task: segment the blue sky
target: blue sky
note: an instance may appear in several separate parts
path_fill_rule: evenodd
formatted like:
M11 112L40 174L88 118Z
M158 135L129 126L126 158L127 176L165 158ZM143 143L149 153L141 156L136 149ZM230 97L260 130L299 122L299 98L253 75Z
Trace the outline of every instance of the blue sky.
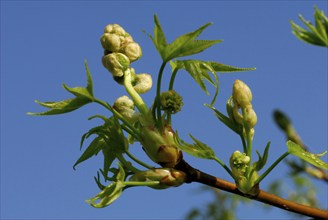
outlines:
M96 96L111 103L118 97L125 94L123 89L113 82L112 78L101 65L102 50L99 39L105 26L110 23L117 23L124 27L143 48L143 57L133 64L137 72L147 72L156 77L161 61L151 41L143 31L153 34L153 14L157 14L169 41L180 35L194 30L207 22L215 23L205 30L199 39L223 39L224 43L220 43L194 58L220 62L241 67L256 67L257 71L219 75L221 90L215 107L224 111L227 98L231 95L232 82L236 79L241 79L251 87L253 94L253 105L258 117L254 142L255 149L263 151L267 141L271 141L269 164L286 151L284 136L274 124L272 118L272 111L278 107L289 115L304 141L315 154L327 150L327 49L309 45L298 40L291 34L290 18L299 24L298 13L302 14L307 20L313 20L314 5L327 12L327 1L116 1L1 1L1 219L8 219L146 219L180 219L193 207L200 207L213 198L210 193L199 193L199 184L186 184L178 188L161 191L156 191L149 188L135 188L125 191L122 196L109 207L102 209L94 209L83 201L99 193L93 177L102 164L102 158L96 157L72 170L72 166L80 155L79 144L81 135L101 122L86 119L95 114L110 114L99 106L91 105L70 114L48 117L27 117L26 112L37 112L45 110L34 103L35 99L46 101L62 100L71 96L60 86L65 83L71 86L85 85L84 59L88 60L90 70L93 75ZM241 148L239 138L221 124L204 104L211 100L186 74L182 73L177 78L176 87L184 99L184 110L173 118L173 126L187 142L189 133L213 147L218 157L227 163L231 152ZM260 203L254 201L240 207L237 214L240 219L253 218L288 218L287 212L277 209L266 210ZM186 155L186 160L200 169L227 180L232 181L220 166L210 161L192 158ZM287 186L290 182L286 166L282 163L260 185L264 190L271 181L281 178ZM322 207L327 209L327 185L319 181L314 181ZM155 93L153 89L142 97L150 105ZM133 150L138 157L147 159L139 146L135 145ZM214 90L209 87L212 95ZM327 155L322 160L327 161Z

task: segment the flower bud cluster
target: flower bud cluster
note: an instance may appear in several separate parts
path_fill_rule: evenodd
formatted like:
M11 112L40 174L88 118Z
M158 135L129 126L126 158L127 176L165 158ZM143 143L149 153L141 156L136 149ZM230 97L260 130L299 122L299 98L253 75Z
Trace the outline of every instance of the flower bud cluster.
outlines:
M168 90L170 91L162 92L160 95L160 103L161 109L168 113L173 114L174 114L180 111L183 105L182 97L175 91L173 90Z
M134 109L134 104L132 100L129 97L125 96L120 96L114 103L113 108L122 115L123 115L125 119L132 123L136 122L138 119L140 115L140 113L136 112Z
M248 156L244 153L239 152L241 151L236 151L231 155L230 160L230 166L232 170L232 172L235 178L237 178L243 176L246 172L248 165L249 167L250 160L249 156Z
M141 48L133 39L120 25L116 24L110 24L105 27L104 32L100 39L102 46L104 49L104 55L102 58L102 62L105 68L109 70L115 77L119 77L123 76L124 71L128 69L130 65L130 63L137 60L142 56L142 52Z
M144 182L149 181L159 181L159 184L154 186L149 186L155 189L165 189L171 187L175 187L179 186L184 183L186 179L186 175L184 172L170 168L156 168L158 169L153 169L137 173L132 176L131 175L130 181L140 181Z
M253 108L251 103L252 99L252 93L250 89L245 83L240 80L236 80L234 83L233 87L232 96L234 105L233 108L233 115L236 122L244 126L245 125L249 130L253 129L257 122L257 116ZM241 110L242 114L238 111Z
M231 155L230 160L230 165L236 184L237 187L241 192L251 194L254 187L254 184L258 177L258 175L255 171L251 173L251 176L247 176L247 169L250 165L250 157L245 154L238 151L236 151Z

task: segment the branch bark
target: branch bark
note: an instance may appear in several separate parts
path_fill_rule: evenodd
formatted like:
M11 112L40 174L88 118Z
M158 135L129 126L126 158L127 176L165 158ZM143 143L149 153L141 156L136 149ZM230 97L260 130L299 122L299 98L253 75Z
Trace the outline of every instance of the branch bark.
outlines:
M328 219L328 211L312 207L299 204L282 198L272 194L266 192L260 189L256 196L251 196L243 193L239 191L235 184L229 182L216 177L210 175L192 167L186 161L182 160L176 165L175 169L181 170L187 174L187 178L186 183L196 182L220 189L224 191L232 193L254 200L273 206L277 207L281 209L299 214L304 215L317 219Z

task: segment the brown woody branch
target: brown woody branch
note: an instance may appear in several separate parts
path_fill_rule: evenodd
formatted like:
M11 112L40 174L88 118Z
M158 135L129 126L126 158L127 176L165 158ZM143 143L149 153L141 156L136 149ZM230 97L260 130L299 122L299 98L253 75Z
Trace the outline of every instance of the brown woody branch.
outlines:
M312 207L299 204L282 198L272 194L270 194L260 189L256 196L251 196L243 193L238 190L235 184L229 182L216 177L210 175L191 167L188 163L183 160L179 163L175 168L184 172L187 174L187 183L197 182L226 191L232 193L251 199L273 206L292 212L299 214L308 216L317 219L328 219L328 211Z

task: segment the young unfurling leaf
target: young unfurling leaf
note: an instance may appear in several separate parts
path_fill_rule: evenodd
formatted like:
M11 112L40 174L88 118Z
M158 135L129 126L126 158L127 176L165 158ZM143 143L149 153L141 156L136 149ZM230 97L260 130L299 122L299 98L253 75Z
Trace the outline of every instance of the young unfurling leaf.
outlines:
M116 181L113 182L107 186L99 193L94 197L87 200L85 201L88 203L92 206L96 208L102 208L108 206L118 198L119 198L121 194L124 189L124 186L125 172L122 166L119 163L119 168L118 172L116 176Z
M40 105L50 109L50 110L44 112L36 113L27 112L28 115L43 116L54 115L67 113L75 110L91 102L89 99L83 98L79 97L81 98L73 98L56 102L41 102L36 100L36 103L40 104Z
M309 163L319 168L320 168L328 170L328 164L323 161L319 158L327 153L327 151L324 152L320 154L313 154L304 150L301 146L289 140L288 142L287 140L288 153L292 154Z
M195 40L203 31L207 27L212 23L207 23L198 29L192 32L182 35L174 40L170 45L166 41L165 36L159 21L156 15L154 17L155 26L154 31L154 37L149 35L153 42L163 61L163 62L167 62L175 58L180 57L187 56L199 53L213 45L217 43L221 42L221 40Z
M183 151L191 155L199 158L208 159L213 159L213 161L216 157L214 151L208 146L195 138L191 135L190 136L194 142L194 144L189 144L185 142L178 137L178 135L176 135L177 146Z
M44 112L38 113L30 113L32 112L26 113L30 115L41 116L51 115L62 114L67 113L75 110L93 101L94 97L93 96L93 84L91 75L86 61L85 60L85 65L87 76L87 86L85 87L79 87L71 88L65 85L66 84L63 85L65 89L76 96L75 98L72 98L56 102L41 102L36 100L36 102L42 106L51 109L49 110Z

